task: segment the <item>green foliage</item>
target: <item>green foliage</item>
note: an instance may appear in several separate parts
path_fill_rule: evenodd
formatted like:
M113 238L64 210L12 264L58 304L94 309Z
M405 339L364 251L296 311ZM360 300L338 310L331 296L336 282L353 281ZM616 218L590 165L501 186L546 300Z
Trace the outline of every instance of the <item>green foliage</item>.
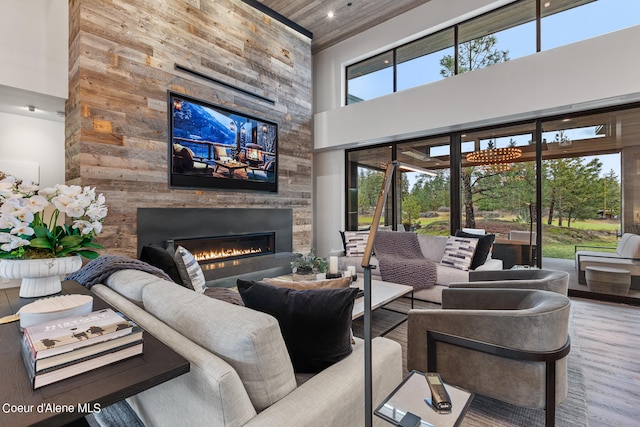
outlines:
M315 250L311 250L309 254L305 255L298 253L294 254L298 257L290 263L292 269L296 269L298 271L316 271L320 273L326 273L328 270L328 264L326 259L315 256Z
M403 199L402 204L402 223L404 224L413 225L417 220L421 211L420 204L414 195L409 195Z
M498 63L508 61L508 50L503 51L495 48L498 39L493 35L487 35L459 44L458 58L459 56L458 71L459 74L469 71L486 67ZM445 78L454 75L455 65L455 58L451 55L445 55L440 61L441 68L440 73Z
M384 175L382 172L364 168L358 168L358 207L361 212L365 209L371 209L375 207L382 184Z

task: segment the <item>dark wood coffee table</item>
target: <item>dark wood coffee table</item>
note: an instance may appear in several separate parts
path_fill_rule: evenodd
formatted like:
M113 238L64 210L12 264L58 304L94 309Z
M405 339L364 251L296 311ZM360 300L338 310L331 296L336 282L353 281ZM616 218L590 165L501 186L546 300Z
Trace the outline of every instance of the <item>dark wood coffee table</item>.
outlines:
M31 386L21 356L20 349L22 334L19 329L19 322L0 325L0 422L0 426L14 427L31 425L46 426L59 426L81 418L87 414L100 409L188 372L190 368L189 362L146 331L144 333L144 354L122 361L34 390ZM0 317L16 313L20 307L36 299L19 298L19 288L0 289ZM64 281L62 293L89 294L94 298L94 310L108 308L108 304L76 282Z

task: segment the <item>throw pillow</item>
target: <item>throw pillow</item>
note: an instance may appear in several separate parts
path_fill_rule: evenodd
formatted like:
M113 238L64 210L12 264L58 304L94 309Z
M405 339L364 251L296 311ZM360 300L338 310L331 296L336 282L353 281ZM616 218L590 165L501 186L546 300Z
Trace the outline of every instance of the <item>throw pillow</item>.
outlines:
M199 264L195 258L188 250L181 246L177 247L174 258L176 265L184 286L192 289L198 292L203 293L206 287L204 275Z
M440 263L443 265L461 270L469 270L478 241L478 238L469 238L450 236L447 241L443 257Z
M184 286L184 285L173 256L168 250L158 245L153 244L149 245L143 246L139 259L149 264L162 270L175 282Z
M238 279L237 286L245 306L272 315L277 319L295 371L300 372L319 372L352 353L351 336L352 314L354 302L358 292L356 288L299 290L277 287L261 282Z
M495 240L495 234L479 235L458 230L455 234L456 237L477 238L478 242L471 264L470 269L474 270L485 263L491 251L491 248Z
M344 231L345 249L345 256L363 256L365 251L367 241L369 237L369 231Z
M262 282L275 286L298 290L313 289L345 288L351 285L352 277L342 277L337 279L315 280L299 280L301 281L286 280L275 278L266 278L262 280Z

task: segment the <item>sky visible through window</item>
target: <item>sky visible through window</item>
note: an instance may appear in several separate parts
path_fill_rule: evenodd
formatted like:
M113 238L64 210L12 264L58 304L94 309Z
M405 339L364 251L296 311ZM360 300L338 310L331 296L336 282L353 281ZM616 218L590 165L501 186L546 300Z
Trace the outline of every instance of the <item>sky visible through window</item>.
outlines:
M547 50L636 25L640 22L640 0L598 0L588 4L543 18L541 22L541 30L542 50ZM449 48L400 65L398 71L398 91L441 79L440 59L446 55L453 55L453 48ZM509 51L508 58L512 60L535 53L535 22L530 22L495 34L497 41L496 49ZM381 70L349 81L349 91L351 95L367 100L391 93L392 89L393 70L391 66Z

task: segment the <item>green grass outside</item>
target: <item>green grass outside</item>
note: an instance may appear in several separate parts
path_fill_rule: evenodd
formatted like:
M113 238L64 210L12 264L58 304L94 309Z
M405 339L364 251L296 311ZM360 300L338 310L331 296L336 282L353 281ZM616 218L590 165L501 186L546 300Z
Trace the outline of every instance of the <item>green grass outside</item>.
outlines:
M566 259L574 259L575 245L588 246L611 247L614 251L619 239L616 234L621 228L620 221L591 219L593 220L575 220L571 222L571 228L566 228L566 220L563 227L557 226L557 221L552 225L543 224L543 238L542 257ZM503 216L497 219L484 220L481 216L475 220L489 231L498 232L504 235L509 229L528 230L527 224L515 221L517 216ZM421 227L416 231L420 233L438 235L449 235L449 214L442 214L437 217L429 218L421 218L417 221ZM361 227L371 224L373 217L359 216L359 222ZM589 249L580 246L578 249Z

